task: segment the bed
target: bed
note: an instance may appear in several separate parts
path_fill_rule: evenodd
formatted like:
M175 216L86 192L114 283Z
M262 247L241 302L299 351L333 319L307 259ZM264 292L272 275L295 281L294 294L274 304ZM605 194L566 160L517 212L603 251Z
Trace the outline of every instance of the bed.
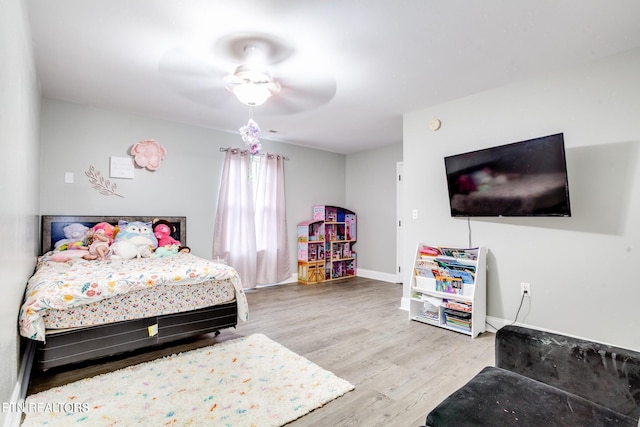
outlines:
M136 221L151 222L153 217L59 216L46 214L42 219L41 255L38 259L33 276L28 280L24 301L19 314L19 332L29 343L35 343L34 366L41 370L100 358L163 344L236 326L238 321L248 319L248 309L240 278L235 270L225 264L204 259L187 252L181 252L159 255L160 251L131 259L119 259L115 256L102 260L88 260L83 258L84 248L77 250L56 250L54 244L65 238L64 228L71 224L91 227L100 222L105 222L115 225L122 220L130 224ZM186 217L161 217L174 227L172 237L186 246Z

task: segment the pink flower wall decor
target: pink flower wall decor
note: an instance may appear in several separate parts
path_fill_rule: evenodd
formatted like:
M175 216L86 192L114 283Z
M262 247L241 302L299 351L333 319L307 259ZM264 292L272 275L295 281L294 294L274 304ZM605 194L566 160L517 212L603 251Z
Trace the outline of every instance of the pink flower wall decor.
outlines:
M160 168L161 162L166 156L166 149L155 140L143 140L136 144L131 149L131 154L134 158L135 163L140 167L154 171Z

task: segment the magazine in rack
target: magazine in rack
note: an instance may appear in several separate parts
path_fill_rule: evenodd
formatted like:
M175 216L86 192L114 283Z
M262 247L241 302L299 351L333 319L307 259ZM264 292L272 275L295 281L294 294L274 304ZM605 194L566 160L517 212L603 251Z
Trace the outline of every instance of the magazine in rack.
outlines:
M435 279L436 283L436 291L461 295L463 292L463 284L473 285L475 282L475 262L478 256L478 248L461 249L453 248L435 247L424 245L420 248L420 259L416 260L415 275L419 277L423 277Z

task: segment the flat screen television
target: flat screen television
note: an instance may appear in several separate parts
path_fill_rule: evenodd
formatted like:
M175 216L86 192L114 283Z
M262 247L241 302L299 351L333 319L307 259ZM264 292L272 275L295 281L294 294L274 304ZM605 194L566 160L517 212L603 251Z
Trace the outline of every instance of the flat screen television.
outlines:
M563 133L557 134L446 157L444 157L451 213L452 217L539 216L571 216Z

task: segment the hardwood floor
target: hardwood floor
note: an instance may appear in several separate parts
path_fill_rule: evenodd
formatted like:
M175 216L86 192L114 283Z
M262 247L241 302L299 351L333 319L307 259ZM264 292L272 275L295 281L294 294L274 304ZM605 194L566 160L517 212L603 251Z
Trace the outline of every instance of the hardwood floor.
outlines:
M494 365L494 333L485 333L476 338L408 320L408 312L399 309L402 292L402 285L361 278L310 285L289 284L265 288L247 293L250 320L241 324L235 329L223 331L217 338L209 336L172 346L64 370L53 369L44 373L33 373L28 393L35 392L166 355L259 332L352 383L354 390L288 425L293 427L312 426L419 426L423 424L427 413L441 401L469 380L485 366Z

